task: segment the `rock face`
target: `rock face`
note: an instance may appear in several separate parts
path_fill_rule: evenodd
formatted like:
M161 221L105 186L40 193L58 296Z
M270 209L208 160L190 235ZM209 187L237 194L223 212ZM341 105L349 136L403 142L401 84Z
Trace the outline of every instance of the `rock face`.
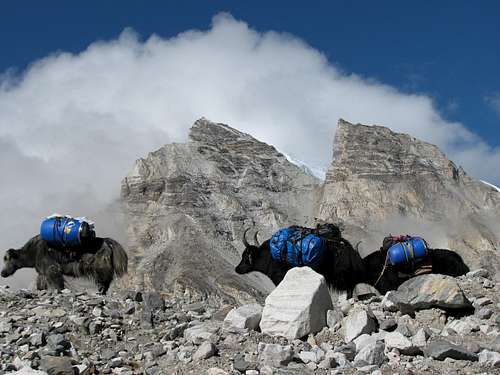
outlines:
M273 292L266 298L266 302L262 314L262 318L260 324L261 331L270 335L281 336L294 339L303 337L311 333L316 333L326 326L326 321L327 311L332 309L333 305L331 299L324 277L318 274L308 267L303 267L299 268L293 268L288 272L283 280Z
M169 144L137 161L133 169L122 182L122 198L128 219L129 249L129 285L147 289L204 295L208 294L232 300L249 301L268 293L273 284L263 276L255 275L238 276L234 271L234 267L239 261L243 247L241 240L244 229L255 225L262 238L267 237L280 227L293 224L303 224L312 217L315 187L320 183L317 179L307 175L274 148L230 127L200 119L191 128L188 142L183 144Z
M387 297L392 299L398 309L404 312L408 312L433 307L439 307L445 309L470 309L472 305L458 284L454 277L436 274L429 274L415 277L410 279L402 284L396 292L389 292Z
M469 266L477 267L481 265L493 271L500 270L500 260L491 256L500 246L499 223L500 211L500 193L489 186L468 176L442 153L437 147L404 134L396 133L385 127L356 125L340 120L337 127L333 148L333 160L327 172L317 216L325 220L344 221L347 239L364 239L359 248L365 256L380 247L383 236L389 233L425 233L431 247L449 248L458 251Z

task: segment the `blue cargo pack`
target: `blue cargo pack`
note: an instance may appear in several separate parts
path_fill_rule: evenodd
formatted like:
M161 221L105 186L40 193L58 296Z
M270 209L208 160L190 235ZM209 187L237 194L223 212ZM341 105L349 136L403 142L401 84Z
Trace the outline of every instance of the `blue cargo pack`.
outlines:
M405 236L400 241L396 241L388 250L388 256L389 262L393 265L405 264L413 263L423 258L427 255L427 245L424 239L419 237Z
M293 227L283 228L278 231L271 237L270 244L271 254L274 260L286 263L293 267L302 266L308 266L314 269L319 267L326 249L326 241L306 228L291 226Z
M49 243L49 245L56 247L78 247L82 245L85 240L95 237L94 227L94 223L82 217L76 218L55 214L44 219L41 224L40 231L41 238Z

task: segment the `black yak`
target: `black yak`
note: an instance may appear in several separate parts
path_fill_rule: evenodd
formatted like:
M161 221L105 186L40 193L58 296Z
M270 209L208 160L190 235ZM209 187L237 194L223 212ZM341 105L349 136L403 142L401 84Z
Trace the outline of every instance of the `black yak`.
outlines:
M339 230L338 235L326 241L327 247L323 258L319 267L316 271L324 276L329 287L339 290L351 291L357 283L364 281L364 270L362 260L358 253L349 242L341 237ZM245 229L242 240L245 248L242 254L242 259L235 269L238 274L245 274L254 271L262 273L268 276L276 286L283 280L287 271L293 267L291 265L274 260L271 254L270 243L270 239L266 240L262 244L258 244L257 231L254 236L255 245L250 245L246 239L246 235L249 229Z
M367 283L372 285L383 294L390 290L395 290L405 281L412 277L422 273L428 273L441 274L455 277L466 274L470 270L464 262L460 255L453 251L445 249L436 249L428 248L426 256L414 264L410 263L395 265L387 264L387 251L382 246L379 250L363 258L363 264L366 271Z
M9 249L4 256L4 266L1 272L1 277L9 277L19 269L24 268L34 268L38 274L36 282L37 289L55 289L60 290L64 289L64 276L81 277L89 278L95 282L100 293L106 294L112 281L115 276L121 276L127 272L128 257L125 251L119 243L110 238L102 238L96 237L86 243L84 247L75 249L53 248L38 235L30 239L21 249Z

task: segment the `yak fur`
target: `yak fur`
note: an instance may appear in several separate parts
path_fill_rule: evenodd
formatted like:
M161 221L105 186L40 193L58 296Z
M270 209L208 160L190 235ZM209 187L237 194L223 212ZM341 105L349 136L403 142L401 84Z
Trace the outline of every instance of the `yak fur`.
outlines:
M387 258L387 251L381 249L363 258L363 263L367 278L366 282L372 285L383 294L390 290L395 290L405 281L412 277L419 268L419 263L414 265L410 264L394 265L389 264L384 268ZM422 260L420 264L431 266L431 273L440 274L456 277L465 274L469 272L469 268L458 253L447 249L434 249L430 248L426 257Z
M110 238L95 238L83 247L75 249L53 248L38 235L30 239L21 249L9 249L4 256L4 266L1 272L1 277L9 277L19 269L24 268L34 268L37 273L36 285L38 290L49 289L55 289L60 290L64 289L64 276L83 277L93 280L97 285L99 292L104 294L108 291L109 287L115 276L123 276L127 271L128 258L125 251L118 242Z
M359 279L364 277L364 270L362 260L359 254L348 241L340 237L339 238L327 241L327 247L320 266L316 271L324 276L327 283L331 288L350 292L358 282L363 282ZM274 260L272 257L268 239L259 245L255 235L255 245L249 245L244 236L243 242L245 246L240 263L235 267L235 272L239 274L245 274L254 271L266 274L276 286L282 281L287 271L292 268L290 265Z

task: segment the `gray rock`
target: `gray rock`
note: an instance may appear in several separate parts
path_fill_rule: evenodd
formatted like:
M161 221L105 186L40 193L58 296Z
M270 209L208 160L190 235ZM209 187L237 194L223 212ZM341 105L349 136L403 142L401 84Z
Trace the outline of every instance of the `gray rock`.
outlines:
M379 327L381 330L390 331L394 330L396 328L397 324L395 319L393 318L390 318L379 321Z
M470 308L472 305L459 286L455 278L448 276L436 274L428 274L412 278L402 284L398 289L395 295L395 303L399 310L411 312L416 310L434 307L438 307L446 309L459 309Z
M32 369L33 368L24 367L19 370L11 372L9 372L9 375L47 375L47 373L46 372Z
M207 359L211 357L216 354L216 349L215 345L211 342L207 341L204 341L199 347L193 355L193 360L202 360Z
M290 363L293 358L293 350L290 345L284 346L278 344L274 344L258 343L258 359L261 364L270 366L275 367L280 367L285 366Z
M334 355L331 356L328 356L323 359L318 365L318 368L323 369L328 369L333 368L338 365ZM339 353L338 353L336 354L341 354Z
M283 280L276 288L266 299L265 305L263 311L260 326L262 332L270 335L287 337L291 339L304 337L310 333L319 332L322 328L326 326L326 313L333 307L330 295L324 277L320 275L308 267L297 267L289 270Z
M399 301L398 296L396 291L388 291L383 298L382 302L382 306L384 310L392 312L394 312L398 311L398 305L397 305Z
M378 325L377 321L375 317L369 308L356 307L352 309L344 320L342 326L342 331L344 338L344 342L349 342L353 340L357 337L364 333L369 334L377 330Z
M12 324L8 322L8 321L4 319L0 319L0 333L8 333L12 331Z
M418 346L417 346L410 340L398 332L390 332L385 335L385 344L388 350L390 350L394 348L398 350L401 354L410 355L416 355L422 352Z
M321 349L318 347L316 347L309 351L302 351L299 353L299 357L306 365L310 362L317 364L322 361L325 357L325 352Z
M377 333L374 333L370 335L368 334L363 334L352 341L355 345L356 353L362 350L364 347L377 341L383 341L384 339L385 333L381 332Z
M485 297L481 297L476 299L473 304L476 308L484 307L484 306L492 304L494 302L489 298Z
M429 339L430 335L430 334L426 329L422 328L420 328L417 332L412 338L411 340L414 345L420 348L424 348L427 344L427 340Z
M46 342L46 338L45 333L41 332L37 332L30 335L30 341L31 345L38 347L45 345Z
M143 294L143 296L144 304L146 309L152 312L159 311L163 311L165 308L165 303L163 299L159 293L157 292L147 292Z
M478 356L462 347L441 339L430 342L424 350L425 357L431 357L437 360L443 360L447 358L450 358L459 360L478 361Z
M228 373L220 368L212 367L213 368L209 368L206 372L206 375L228 375Z
M254 330L258 329L262 314L263 307L258 304L247 304L234 309L230 311L224 320L223 328L227 330L235 329L238 330L243 330L247 329Z
M372 286L368 284L362 283L358 283L355 287L353 291L353 297L354 297L361 301L362 300L367 300L375 296L380 296L380 294L377 289L376 289Z
M252 363L248 362L245 358L245 354L237 354L234 359L233 364L233 368L241 372L244 372L250 369L252 369Z
M327 313L327 324L329 328L335 331L338 330L341 326L344 315L341 310L335 308L332 310L328 310Z
M500 353L487 350L484 350L479 353L479 363L494 367L500 368Z
M351 342L344 345L337 346L334 348L334 352L341 353L346 356L347 360L352 361L354 358L356 354L357 350L356 346L354 342Z
M44 356L41 360L41 369L45 371L49 375L75 375L75 369L72 362L70 358L66 357L60 357Z
M472 278L476 277L489 278L489 275L490 277L488 270L484 269L485 268L481 268L479 269L473 270L467 273L465 277Z
M216 321L207 321L209 322L202 323L186 329L184 332L184 338L196 344L200 344L205 341L209 341L213 343L216 343L219 337L218 334L221 327L221 323Z
M356 367L360 367L368 365L372 365L381 366L385 359L384 351L386 347L382 341L377 341L367 345L356 355L354 359L354 363Z

